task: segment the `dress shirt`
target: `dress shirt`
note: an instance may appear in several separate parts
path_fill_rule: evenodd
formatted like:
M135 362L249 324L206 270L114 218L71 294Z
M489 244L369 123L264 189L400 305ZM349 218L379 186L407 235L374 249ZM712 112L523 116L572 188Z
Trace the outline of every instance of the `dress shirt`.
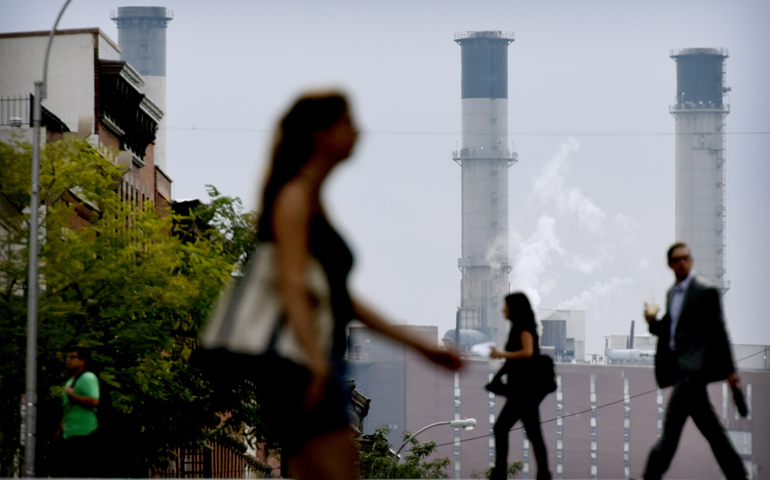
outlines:
M673 352L675 348L675 335L676 329L681 312L685 295L688 288L696 272L691 271L689 275L682 281L675 284L672 288L672 295L670 304L668 310L670 316L671 322L669 346Z

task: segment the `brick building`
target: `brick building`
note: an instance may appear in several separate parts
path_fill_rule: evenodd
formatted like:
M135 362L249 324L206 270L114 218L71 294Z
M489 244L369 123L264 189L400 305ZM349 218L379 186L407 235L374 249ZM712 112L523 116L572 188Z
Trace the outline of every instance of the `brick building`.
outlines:
M147 200L154 202L160 212L167 211L171 202L171 178L154 163L154 143L158 125L164 114L143 91L145 81L130 64L120 59L120 48L98 28L58 30L50 54L47 84L47 95L44 101L45 111L60 122L59 132L75 132L107 156L117 153L115 160L127 169L118 189L123 198L140 206ZM41 80L41 73L49 32L0 33L0 97L13 114L0 115L0 141L8 139L12 126L11 117L19 118L22 134L31 141L30 116L31 108L27 108L35 82ZM45 141L56 141L57 129L44 113Z

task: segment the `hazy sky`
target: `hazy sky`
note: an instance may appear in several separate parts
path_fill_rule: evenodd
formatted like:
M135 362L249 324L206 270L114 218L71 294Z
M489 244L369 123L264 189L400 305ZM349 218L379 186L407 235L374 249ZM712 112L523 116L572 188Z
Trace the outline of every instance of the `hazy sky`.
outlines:
M765 290L770 263L770 187L770 2L762 1L430 1L183 1L110 3L102 0L73 0L61 23L62 28L99 27L117 43L117 27L108 17L118 6L149 5L173 9L174 17L167 30L168 172L174 180L174 198L204 198L207 182L253 206L275 119L297 92L312 85L339 85L354 98L354 112L364 132L351 160L335 173L326 192L329 209L358 255L352 285L395 319L417 325L438 325L440 336L453 326L460 295L460 167L451 160L460 139L460 47L452 41L458 31L499 30L514 32L516 40L509 48L509 129L519 160L509 174L510 256L513 261L512 288L525 288L540 307L586 309L586 353L602 351L605 335L628 333L631 319L641 320L641 304L653 294L660 301L673 279L665 264L665 250L674 240L674 119L669 113L676 89L675 62L668 57L673 48L710 47L729 49L725 78L732 91L727 100L727 275L732 285L724 300L734 343L770 344L770 297ZM50 29L63 0L0 0L0 32Z

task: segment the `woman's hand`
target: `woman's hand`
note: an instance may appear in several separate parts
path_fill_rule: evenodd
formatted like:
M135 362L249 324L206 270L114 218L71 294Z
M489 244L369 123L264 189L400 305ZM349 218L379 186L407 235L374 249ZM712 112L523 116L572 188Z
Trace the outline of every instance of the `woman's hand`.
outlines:
M490 358L505 358L505 352L504 352L500 350L495 347L491 347L490 355Z
M501 358L514 360L516 359L531 358L534 354L534 337L530 332L525 330L521 334L520 338L522 346L522 349L515 351L502 351L494 347L491 348L490 358Z
M459 355L455 352L439 348L438 346L420 336L409 333L406 329L398 327L387 321L370 307L352 296L351 301L357 319L373 330L378 332L396 341L413 348L434 363L453 371L459 370L463 366L463 362Z

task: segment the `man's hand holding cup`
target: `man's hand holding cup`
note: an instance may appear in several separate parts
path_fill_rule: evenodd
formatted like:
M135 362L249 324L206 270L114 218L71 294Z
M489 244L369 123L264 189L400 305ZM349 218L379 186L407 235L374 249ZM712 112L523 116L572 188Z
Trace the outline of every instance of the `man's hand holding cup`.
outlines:
M644 307L645 305L644 313L645 319L648 324L656 320L659 309L659 305L654 302L645 302Z

